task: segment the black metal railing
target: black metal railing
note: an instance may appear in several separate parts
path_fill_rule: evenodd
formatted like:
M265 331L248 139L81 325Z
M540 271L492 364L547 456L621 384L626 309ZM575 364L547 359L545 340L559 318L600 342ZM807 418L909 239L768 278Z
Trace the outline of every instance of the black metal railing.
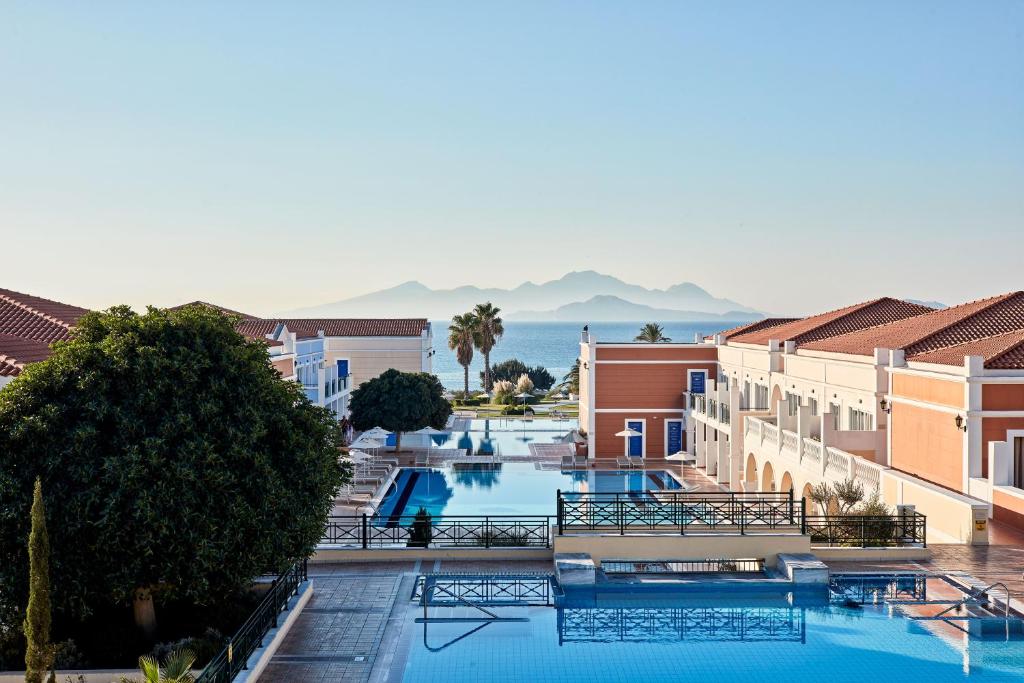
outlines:
M871 516L862 515L826 516L809 515L805 517L805 525L807 532L811 537L811 546L842 547L886 547L915 546L926 547L926 516L915 512L910 514Z
M569 642L667 642L690 641L698 642L737 641L749 642L770 641L806 642L806 618L804 609L753 607L731 608L571 608L558 609L559 645Z
M792 492L736 493L652 491L629 493L565 493L557 491L557 531L559 535L581 531L616 532L620 534L660 531L684 534L690 531L711 531L742 534L761 531L804 533L803 524L806 502L803 498L795 499Z
M480 547L485 548L508 547L550 547L553 516L481 516L439 515L421 519L415 515L355 515L329 517L320 546L342 546L368 549L398 547Z
M729 559L721 559L683 560L602 560L601 569L606 574L664 574L697 573L764 573L764 559L755 558Z
M832 602L842 603L850 600L862 604L875 604L890 600L922 601L927 599L927 575L920 573L913 574L887 574L875 575L853 574L838 574L830 577L830 593Z
M243 670L247 668L247 661L254 651L263 645L264 638L270 630L277 627L280 614L286 610L290 598L298 593L299 586L307 580L307 561L303 559L293 565L275 579L266 594L252 614L229 640L225 648L209 662L198 677L195 683L230 683Z
M526 575L512 574L483 575L434 573L419 576L414 585L412 598L421 604L436 607L461 607L469 603L479 606L490 607L510 605L550 606L553 600L552 585L553 576L549 574Z

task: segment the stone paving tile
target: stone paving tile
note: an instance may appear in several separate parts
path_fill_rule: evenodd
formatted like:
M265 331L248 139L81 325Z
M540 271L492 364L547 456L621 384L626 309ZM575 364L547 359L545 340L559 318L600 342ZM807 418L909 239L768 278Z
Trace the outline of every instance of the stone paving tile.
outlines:
M357 571L342 576L318 575L313 570L314 592L309 602L273 657L264 675L265 680L286 683L297 683L301 681L328 681L362 683L368 680L375 659L402 580L402 573L396 566L390 575L370 575Z

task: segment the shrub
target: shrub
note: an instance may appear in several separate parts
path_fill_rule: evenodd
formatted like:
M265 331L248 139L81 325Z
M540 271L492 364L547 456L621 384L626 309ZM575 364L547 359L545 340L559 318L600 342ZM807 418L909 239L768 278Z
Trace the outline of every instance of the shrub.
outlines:
M432 519L425 507L420 507L415 515L415 517L410 529L409 539L407 542L407 547L417 547L424 548L428 547L432 539Z
M522 374L518 379L516 385L516 394L528 393L531 395L534 389L534 384L528 374Z
M501 379L494 382L492 390L492 402L499 404L509 403L516 393L515 387L510 380Z

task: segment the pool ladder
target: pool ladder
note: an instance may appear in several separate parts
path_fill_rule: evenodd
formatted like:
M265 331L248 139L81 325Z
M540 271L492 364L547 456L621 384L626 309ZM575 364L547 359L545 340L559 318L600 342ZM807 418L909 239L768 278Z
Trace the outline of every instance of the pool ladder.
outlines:
M990 635L1003 632L1008 638L1011 633L1024 633L1024 621L1010 613L1010 593L1004 582L995 582L983 588L968 589L964 597L957 600L895 600L887 601L891 609L898 606L927 605L949 605L934 615L904 615L915 621L936 621L946 623L971 635ZM999 615L990 610L990 592L996 588L1002 588L1006 596L1003 606L1003 615ZM981 610L964 612L965 608L976 607ZM960 625L954 622L965 622L966 628Z

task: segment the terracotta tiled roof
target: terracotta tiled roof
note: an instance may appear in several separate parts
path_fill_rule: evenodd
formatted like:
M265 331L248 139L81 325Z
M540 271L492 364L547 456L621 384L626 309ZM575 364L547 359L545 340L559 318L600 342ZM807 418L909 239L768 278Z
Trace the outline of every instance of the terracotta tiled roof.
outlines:
M1013 292L944 309L934 310L922 315L858 331L805 345L805 349L870 356L875 348L903 349L907 357L990 337L1024 328L1024 292Z
M928 363L962 366L967 356L980 356L984 358L986 368L1003 369L1024 369L1024 330L1014 331L906 356L907 360Z
M38 341L50 342L67 338L70 330L89 309L81 308L0 288L0 333Z
M355 337L380 336L419 337L424 329L428 328L428 320L423 318L381 319L286 319L279 320L287 325L289 329L294 331L303 330L316 334L320 329L324 331L326 336L351 336Z
M713 338L717 335L721 335L728 339L740 334L751 333L778 326L798 320L797 318L767 318L760 320L748 323L723 331L717 333L705 338Z
M887 297L884 297L772 327L736 335L729 340L740 343L755 344L766 344L772 339L783 341L794 341L799 346L862 329L923 314L935 310L925 306Z
M366 319L324 318L260 318L205 302L198 301L175 307L175 309L190 305L204 305L231 315L243 317L236 327L241 334L254 338L262 338L274 332L278 324L283 324L300 339L316 337L322 329L326 336L355 337L378 336L419 337L429 324L426 318L411 318L389 319L384 318Z
M68 338L71 329L88 310L82 308L0 288L0 376L16 376L26 364L43 360L50 356L50 343Z
M169 310L178 310L190 306L204 306L221 312L230 315L239 316L246 319L252 319L257 317L255 316L223 307L218 305L199 300L190 302L173 307Z

